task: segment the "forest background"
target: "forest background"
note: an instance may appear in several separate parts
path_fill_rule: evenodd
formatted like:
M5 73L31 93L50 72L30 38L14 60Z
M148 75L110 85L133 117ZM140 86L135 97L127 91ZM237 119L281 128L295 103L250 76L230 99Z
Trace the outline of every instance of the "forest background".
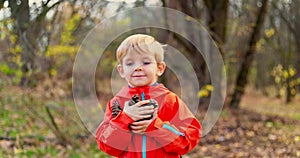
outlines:
M186 14L187 19L192 18L196 20L206 28L217 45L224 61L227 80L226 99L218 121L209 134L202 138L198 146L184 157L300 157L300 129L299 125L300 117L300 20L300 1L294 0L257 0L251 1L239 0L102 0L0 0L0 148L0 157L109 157L104 153L99 151L92 134L88 131L77 113L72 94L72 75L75 58L83 40L93 28L106 19L122 11L132 8L139 7L160 6L174 9ZM96 72L96 88L101 107L105 107L105 102L112 96L109 85L105 84L110 77L116 63L114 52L121 40L131 33L147 33L156 37L160 42L168 44L180 50L191 63L196 73L200 87L198 96L202 99L199 105L200 116L204 116L210 101L210 95L214 88L211 84L211 78L205 61L195 46L178 34L162 29L145 27L129 31L112 42L103 54L105 58L99 62L99 68ZM178 80L171 71L167 71L162 80L171 90L178 91ZM144 20L142 16L124 20L124 25ZM187 30L190 37L199 36L192 30ZM172 24L177 24L175 19Z

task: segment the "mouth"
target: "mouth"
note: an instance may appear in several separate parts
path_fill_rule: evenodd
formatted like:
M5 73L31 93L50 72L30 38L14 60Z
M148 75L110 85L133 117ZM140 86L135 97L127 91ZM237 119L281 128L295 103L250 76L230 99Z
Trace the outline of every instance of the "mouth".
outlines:
M135 75L131 77L136 78L146 77L146 75Z

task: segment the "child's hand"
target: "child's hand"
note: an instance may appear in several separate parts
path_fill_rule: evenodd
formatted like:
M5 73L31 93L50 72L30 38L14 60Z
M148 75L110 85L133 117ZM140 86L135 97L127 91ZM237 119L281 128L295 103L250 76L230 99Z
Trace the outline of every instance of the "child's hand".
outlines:
M148 127L151 123L157 116L157 114L158 108L155 108L154 110L152 119L148 120L146 120L134 122L131 124L130 125L131 130L133 133L140 134L144 134Z
M151 113L155 112L154 111L154 107L152 106L141 106L150 102L148 101L150 100L144 100L146 101L141 101L131 106L129 106L128 102L126 102L124 108L124 112L135 121L142 119L151 117Z

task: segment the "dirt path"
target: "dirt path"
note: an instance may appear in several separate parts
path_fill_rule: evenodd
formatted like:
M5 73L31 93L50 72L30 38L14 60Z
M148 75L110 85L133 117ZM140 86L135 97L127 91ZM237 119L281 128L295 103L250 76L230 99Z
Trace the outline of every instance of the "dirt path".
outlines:
M300 112L300 106L295 104L285 105L279 100L261 97L253 95L246 95L243 100L241 109L237 110L232 110L225 108L217 123L209 134L202 138L199 145L191 153L185 157L189 158L208 157L300 157L300 119L297 119Z

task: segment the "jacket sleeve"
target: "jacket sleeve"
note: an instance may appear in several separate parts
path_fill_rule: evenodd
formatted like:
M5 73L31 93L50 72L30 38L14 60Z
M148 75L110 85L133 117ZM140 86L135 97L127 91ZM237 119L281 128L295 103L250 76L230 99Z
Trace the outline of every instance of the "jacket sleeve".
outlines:
M133 122L133 120L127 115L122 111L115 117L113 119L112 114L111 105L112 101L110 101L107 106L103 121L102 122L99 126L96 132L96 140L98 144L99 149L111 155L116 156L120 156L126 149L128 144L130 144L132 135L128 127L129 124Z
M167 152L175 153L181 155L185 154L191 150L197 145L200 140L201 134L201 126L199 122L190 111L186 105L176 96L171 99L175 101L167 101L165 108L161 109L161 112L157 115L162 117L160 118L158 116L149 126L146 135L155 139L158 143L162 145L163 149ZM164 118L164 121L161 119Z

